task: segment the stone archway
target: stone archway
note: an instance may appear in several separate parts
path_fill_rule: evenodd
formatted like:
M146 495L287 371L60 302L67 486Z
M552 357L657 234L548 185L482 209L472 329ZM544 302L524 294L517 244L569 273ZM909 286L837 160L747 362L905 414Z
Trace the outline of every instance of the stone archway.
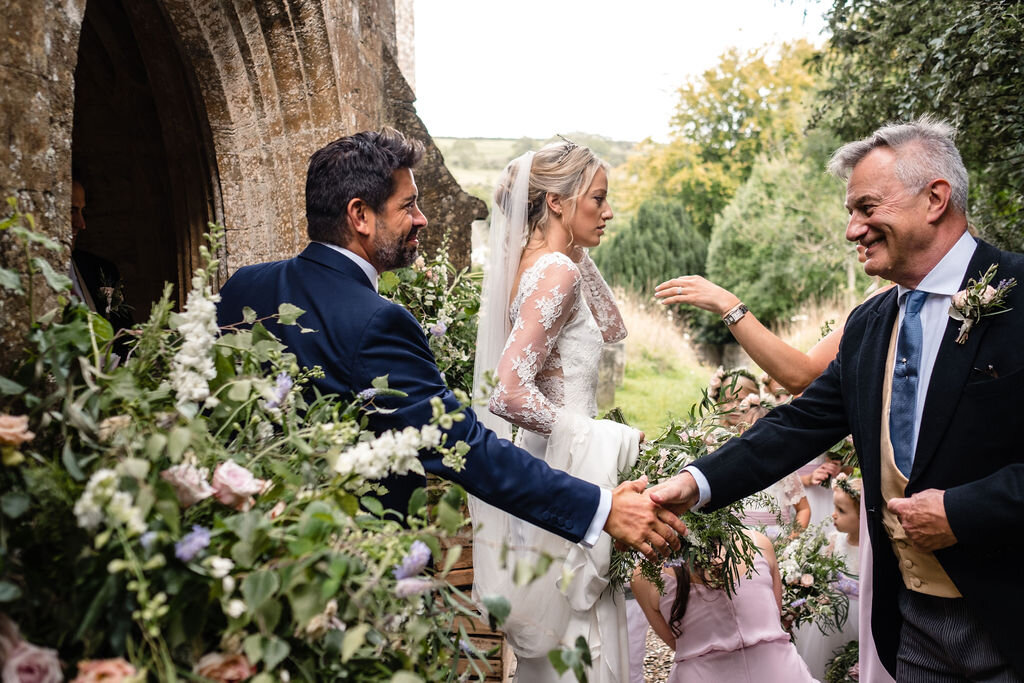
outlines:
M135 309L135 320L145 319L151 303L159 298L165 281L174 284L173 298L180 303L197 260L206 222L220 218L219 189L208 126L194 78L178 46L173 28L157 3L123 2L119 0L89 0L84 14L76 69L72 159L87 191L87 229L79 236L77 247L112 261L120 271L127 303Z

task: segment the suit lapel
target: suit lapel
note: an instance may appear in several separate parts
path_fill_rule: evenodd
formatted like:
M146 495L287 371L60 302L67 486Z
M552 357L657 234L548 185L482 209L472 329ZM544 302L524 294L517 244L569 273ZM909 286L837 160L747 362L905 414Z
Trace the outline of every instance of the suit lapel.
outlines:
M880 300L874 308L866 326L864 337L861 341L857 356L857 366L851 370L860 384L858 395L861 433L863 437L857 445L861 455L859 459L866 478L870 481L880 481L880 454L881 418L886 360L892 328L895 323L898 311L897 289L893 287L889 292L878 296ZM878 487L870 487L873 492Z
M932 373L925 402L913 467L910 479L914 480L930 463L949 426L975 358L988 326L984 321L978 323L971 330L964 344L956 344L960 323L950 318L941 341ZM964 289L969 278L976 278L992 264L999 262L999 250L980 240L959 288Z

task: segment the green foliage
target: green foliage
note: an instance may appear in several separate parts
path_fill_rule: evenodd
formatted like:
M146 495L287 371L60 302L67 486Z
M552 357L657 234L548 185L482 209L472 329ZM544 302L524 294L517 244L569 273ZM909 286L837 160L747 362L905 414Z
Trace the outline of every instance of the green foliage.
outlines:
M450 259L448 249L448 232L431 262L427 263L421 256L412 267L387 272L382 275L379 284L381 294L408 309L422 325L442 375L450 388L472 394L472 388L478 313L480 305L481 272L472 273L467 269L457 271Z
M824 635L841 631L847 620L849 609L849 597L848 593L855 584L843 558L832 553L822 524L811 526L794 539L785 534L776 539L775 548L783 586L782 611L783 622L795 629L805 623L814 623Z
M694 226L680 200L653 199L641 204L627 228L611 238L591 253L607 282L611 284L627 287L641 293L652 293L655 285L669 278L686 274L703 274L708 242Z
M857 264L855 247L845 240L846 215L839 183L825 175L817 161L791 154L757 162L750 177L723 212L716 225L708 251L708 279L736 294L766 325L786 319L802 304L843 294L862 291L869 281ZM717 316L708 314L699 319L705 340L711 334L728 335Z
M831 660L826 664L825 675L825 683L855 683L859 680L859 642L854 640L833 651ZM852 674L856 671L857 675Z
M749 576L756 548L741 520L742 510L741 501L710 512L688 512L681 515L690 533L683 540L681 549L672 553L670 559L679 561L694 571L702 572L712 580L710 586L723 589L731 597L743 575ZM664 433L642 444L640 454L633 466L620 474L620 482L647 476L652 485L681 473L685 466L716 448L736 434L720 427L724 414L705 394L700 404L692 406L688 418L670 422ZM663 563L653 563L634 550L613 550L608 582L613 586L624 585L630 581L637 566L644 576L663 592L664 584L661 575Z
M487 666L480 654L459 646L455 619L470 615L468 599L443 581L451 562L435 572L432 560L443 560L439 542L463 524L461 490L451 488L435 506L425 506L422 493L406 520L369 496L380 487L372 481L391 472L422 471L416 451L436 443L448 458L458 459L459 444L447 444L443 430L464 416L436 405L431 425L375 435L366 429L366 414L375 410L373 396L391 392L383 381L355 400L319 395L308 386L318 369L303 369L261 322L217 332L208 278L218 265L204 246L205 268L196 272L184 311L172 314L168 286L146 322L130 331L130 354L119 363L111 354L109 335L83 305L74 303L35 317L26 347L31 350L15 374L0 381L3 463L0 467L0 602L28 640L58 649L63 661L120 656L160 680L191 678L201 655L224 652L243 659L263 681L295 676L307 680L449 680L464 656L470 673L482 681ZM278 321L295 324L299 311L284 307Z
M626 174L630 179L628 209L637 206L650 197L667 197L681 200L702 234L709 235L715 219L747 177L757 158L770 150L776 150L802 132L816 81L806 64L816 51L805 40L778 46L777 52L768 46L742 54L733 48L722 55L718 64L681 87L676 112L672 120L673 140L665 145L645 141L626 165Z
M984 235L1005 248L1024 252L1024 67L1024 3L1006 0L948 0L939 12L933 3L922 0L899 2L876 0L834 0L828 19L832 37L821 63L830 80L824 95L823 121L847 139L861 138L889 120L907 120L928 113L951 121L959 130L957 144L972 178L972 218Z

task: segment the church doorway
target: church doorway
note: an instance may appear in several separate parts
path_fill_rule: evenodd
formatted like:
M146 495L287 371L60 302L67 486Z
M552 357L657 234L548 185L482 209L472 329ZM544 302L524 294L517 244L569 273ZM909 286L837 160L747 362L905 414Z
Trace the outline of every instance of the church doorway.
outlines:
M136 322L145 320L167 281L173 285L173 297L180 309L188 290L191 272L198 265L199 249L208 221L222 220L223 214L209 125L192 68L185 56L161 1L88 0L83 20L75 78L72 154L73 174L85 189L85 229L77 234L75 248L116 266L128 310Z

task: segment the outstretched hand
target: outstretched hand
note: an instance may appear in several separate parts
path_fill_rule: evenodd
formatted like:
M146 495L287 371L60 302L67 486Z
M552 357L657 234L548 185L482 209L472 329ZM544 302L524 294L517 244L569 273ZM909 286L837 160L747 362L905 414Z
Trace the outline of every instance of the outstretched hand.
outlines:
M681 545L679 536L686 534L686 525L670 511L655 504L645 490L648 481L645 476L637 480L624 482L612 491L612 507L604 529L615 539L632 547L653 562L659 562L659 556L666 557L674 550L678 550Z
M699 491L696 481L690 473L685 471L673 477L650 488L648 492L652 500L656 503L679 515L685 513L699 501Z
M912 545L921 550L932 551L952 546L957 543L957 539L949 524L944 507L944 491L936 489L928 489L914 494L908 498L894 498L889 500L888 507L898 518Z
M660 300L662 304L687 304L721 315L725 314L740 302L739 298L727 290L698 275L689 275L674 278L657 285L655 292L655 298Z

